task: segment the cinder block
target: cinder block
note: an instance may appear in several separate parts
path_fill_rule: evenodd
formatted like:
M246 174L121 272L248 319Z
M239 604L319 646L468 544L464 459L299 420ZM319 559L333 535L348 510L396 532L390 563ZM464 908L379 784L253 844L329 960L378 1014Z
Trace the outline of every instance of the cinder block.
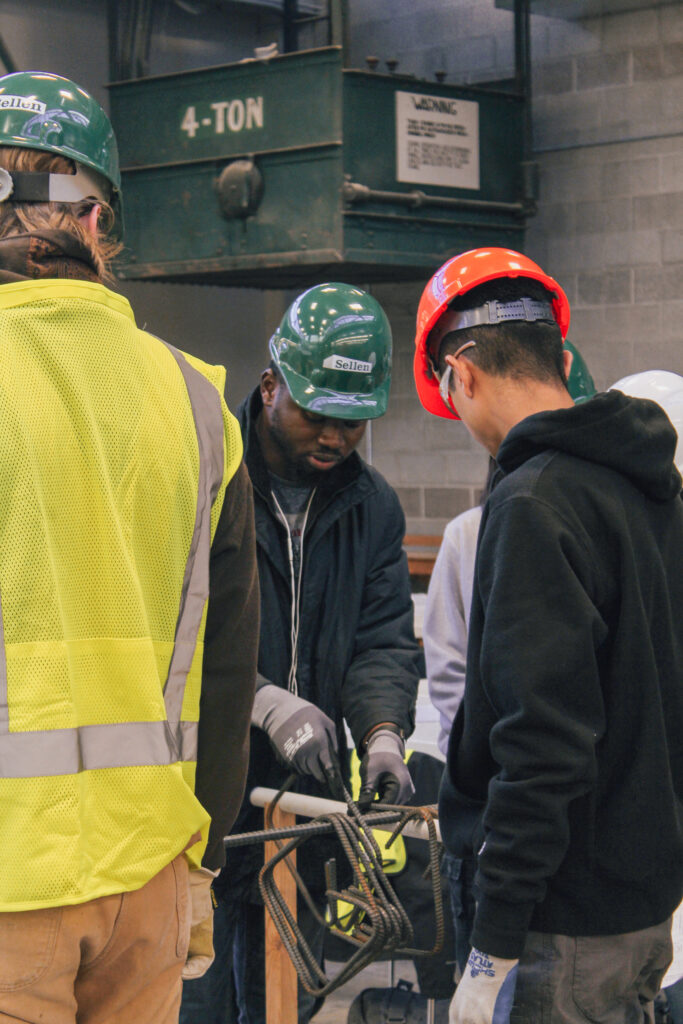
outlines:
M626 84L629 80L630 74L630 54L626 51L607 53L576 57L576 91Z
M661 302L661 328L658 334L666 342L674 341L678 346L678 367L674 372L683 373L683 331L681 327L683 323L683 301L672 296L669 301Z
M659 159L660 165L660 187L663 193L677 192L683 188L683 153L679 152L661 154Z
M623 195L639 196L656 194L659 190L659 174L660 166L658 156L654 155L638 158L631 155L629 147L625 147L627 151L622 159L606 159L599 169L601 195L613 197Z
M605 324L607 336L616 343L626 343L638 347L646 337L656 336L660 333L661 325L661 309L658 303L642 303L629 306L605 306Z
M551 94L556 94L573 91L574 85L574 61L570 59L562 59L534 66L532 74L533 81L532 88L534 97Z
M578 274L578 302L584 305L602 305L606 303L630 303L632 299L631 278L631 271L628 269Z
M600 121L603 131L602 138L628 138L639 135L653 135L657 131L663 116L663 85L661 81L637 83L637 86L618 86L608 89L599 90L596 95Z
M472 2L465 2L461 4L467 12L467 20L463 23L471 35L497 34L513 36L514 28L513 16L511 12L497 7L492 3L483 3L479 0ZM447 4L453 0L443 0Z
M514 48L511 44L511 37L507 34L501 36L500 34L495 37L495 68L492 74L488 76L489 80L504 78L513 79L515 74ZM485 79L478 75L477 81L484 81Z
M670 130L674 133L680 133L680 122L681 106L683 103L683 75L679 73L675 77L671 77L664 80L662 84L662 98L661 103L663 123L662 128L667 122L671 122Z
M463 39L454 39L449 47L451 55L451 67L463 71L479 70L496 67L496 53L495 38L488 34Z
M605 236L598 234L576 235L572 238L550 237L548 244L548 263L553 266L555 273L561 281L564 275L574 272L579 273L591 270L601 270L604 265L604 256Z
M390 404L396 399L406 397L415 394L415 388L413 372L413 351L399 350L394 349L392 364L392 377L390 399Z
M663 66L662 47L658 45L651 45L647 46L638 46L632 50L633 68L633 79L635 83L643 81L658 80L663 76Z
M399 487L395 488L405 516L408 517L418 517L424 515L423 489L415 487Z
M446 527L448 520L444 518L438 519L430 519L423 517L408 517L406 520L406 532L408 533L439 536L442 535Z
M657 42L660 37L660 29L658 13L660 9L658 5L650 4L639 10L621 13L599 19L600 42L602 51L620 50L631 45Z
M414 388L413 394L404 398L391 398L386 416L373 420L372 428L373 436L373 449L378 450L386 448L390 450L405 452L419 452L425 449L424 431L425 425L422 415L423 411Z
M394 451L390 451L382 449L376 451L373 445L373 453L372 464L388 481L394 488L399 482L399 454Z
M484 449L474 441L470 450L451 451L446 453L447 457L442 459L440 469L440 478L431 480L431 484L446 486L467 484L478 490L482 487L486 479L488 464L488 455ZM455 424L456 428L466 432L466 428L461 424Z
M539 157L541 181L540 202L563 200L563 202L586 201L603 198L600 170L602 162L587 150L560 153L541 153ZM586 99L582 97L581 104Z
M660 38L669 41L678 40L683 39L683 6L679 2L674 4L662 6L659 10L660 32Z
M679 229L667 230L662 233L662 262L666 264L669 263L678 263L683 261L683 232Z
M472 438L463 423L425 413L426 417L423 430L424 445L431 451L453 452L471 451L475 449L476 443Z
M477 451L427 451L419 453L383 452L376 455L374 463L394 486L419 486L446 487L466 485L477 488L481 487L486 477L487 465L487 455L480 447Z
M636 303L665 302L683 294L683 261L682 263L665 266L641 267L635 268L634 275L634 298Z
M449 488L437 487L427 487L424 492L425 508L425 515L429 518L445 517L450 519L471 507L472 494L470 488L454 487Z
M581 93L564 93L557 95L547 95L538 97L534 106L534 133L535 145L539 150L550 149L558 146L573 145L584 141L593 142L601 125L601 114L599 105L594 95L588 92Z
M576 234L617 231L622 232L633 227L632 201L630 197L622 197L614 199L594 200L587 202L580 202L576 204L574 221Z
M679 328L672 337L651 338L645 339L638 348L638 364L633 373L645 369L660 369L667 370L683 375L683 334Z
M673 77L683 75L683 42L674 42L666 43L662 48L662 73L664 77Z
M634 198L634 224L637 229L648 227L654 229L674 228L683 227L683 192L664 194Z
M656 230L646 231L638 231L606 233L603 237L603 258L606 266L619 266L640 264L661 263L661 232Z
M585 54L596 53L600 50L601 42L600 33L589 19L578 21L548 18L547 23L544 51L538 53L539 59L565 58L568 54Z
M416 484L433 485L444 482L445 469L447 462L442 453L427 451L423 451L416 453L398 452L399 471L396 484Z
M633 343L617 336L615 331L611 337L604 337L597 350L590 346L586 346L588 353L587 361L598 390L606 390L617 380L629 373L634 372Z

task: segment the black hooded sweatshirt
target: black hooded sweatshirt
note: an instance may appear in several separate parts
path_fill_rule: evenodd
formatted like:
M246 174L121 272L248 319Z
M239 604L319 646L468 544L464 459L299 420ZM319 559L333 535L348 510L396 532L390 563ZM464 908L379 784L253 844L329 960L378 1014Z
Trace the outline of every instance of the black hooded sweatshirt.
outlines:
M681 479L673 463L677 435L658 405L610 391L576 407L534 414L517 424L505 438L496 457L502 473L485 507L480 531L471 614L465 698L453 725L440 802L441 831L447 846L457 857L477 855L477 909L471 941L476 948L507 959L520 956L527 930L578 936L622 934L659 924L673 912L683 896L683 513Z

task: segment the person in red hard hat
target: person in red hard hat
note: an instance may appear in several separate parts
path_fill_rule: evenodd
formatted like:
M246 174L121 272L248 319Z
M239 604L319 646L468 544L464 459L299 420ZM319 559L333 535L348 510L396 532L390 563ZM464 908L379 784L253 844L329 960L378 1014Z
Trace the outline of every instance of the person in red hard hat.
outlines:
M464 697L453 724L440 798L440 823L444 843L452 857L476 859L475 912L469 959L450 1008L450 1024L653 1021L652 1002L671 957L671 916L683 894L683 580L683 507L680 476L673 462L677 432L657 404L611 391L575 404L567 390L569 303L560 285L527 257L511 250L491 248L464 253L447 262L426 285L418 310L414 371L418 396L429 413L461 421L497 462L497 473L482 515L474 576Z

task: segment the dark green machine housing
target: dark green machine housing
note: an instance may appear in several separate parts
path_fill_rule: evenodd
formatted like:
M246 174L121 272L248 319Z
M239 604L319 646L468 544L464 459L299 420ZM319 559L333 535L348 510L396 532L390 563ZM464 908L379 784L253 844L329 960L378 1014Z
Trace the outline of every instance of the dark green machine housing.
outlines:
M422 277L458 251L483 244L522 247L525 219L534 206L524 195L522 156L524 101L517 95L493 88L455 87L400 75L344 69L340 48L332 47L110 85L112 119L120 145L127 257L118 270L123 278L196 282L275 288L339 279L359 284Z

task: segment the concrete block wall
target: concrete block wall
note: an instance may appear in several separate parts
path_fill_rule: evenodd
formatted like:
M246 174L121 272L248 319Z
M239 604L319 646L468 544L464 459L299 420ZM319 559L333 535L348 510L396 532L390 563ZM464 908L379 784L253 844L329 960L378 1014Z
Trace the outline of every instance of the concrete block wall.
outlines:
M541 192L538 216L530 222L526 250L551 270L567 290L572 306L571 337L586 359L599 388L607 387L628 373L657 368L683 373L683 328L680 317L683 306L683 141L680 114L683 98L683 3L672 4L570 23L539 17L534 36L534 138L541 174ZM555 80L553 68L559 60L562 67L561 81Z
M532 14L532 52L534 147L541 175L538 215L529 221L525 250L564 285L572 306L571 338L583 354L600 390L626 374L659 367L683 374L683 2L654 7L644 2L642 9L576 21ZM389 413L373 427L372 459L399 491L411 532L440 532L448 519L475 502L486 472L486 459L461 425L431 417L420 409L411 380L415 314L423 281L413 287L384 285L372 289L389 314L395 335L396 367ZM399 59L399 70L428 78L437 70L447 71L447 81L466 83L510 76L513 69L512 13L495 8L494 0L423 0L416 6L409 0L351 0L353 63L362 65L366 54Z

